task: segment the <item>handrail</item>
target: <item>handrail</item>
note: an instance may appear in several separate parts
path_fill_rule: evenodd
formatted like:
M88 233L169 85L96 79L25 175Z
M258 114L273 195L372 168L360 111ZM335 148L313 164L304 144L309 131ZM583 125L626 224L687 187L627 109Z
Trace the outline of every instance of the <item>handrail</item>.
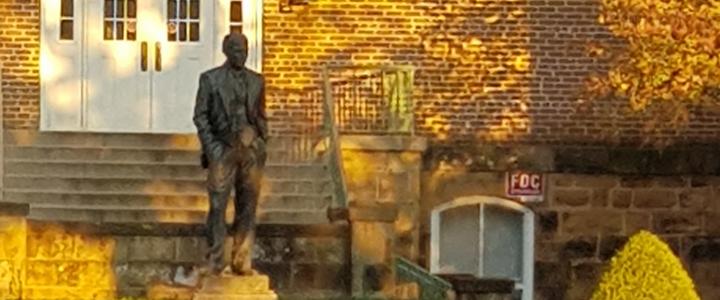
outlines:
M414 135L414 124L413 82L415 67L410 65L390 66L345 66L336 65L324 67L326 73L325 80L330 82L330 90L335 124L341 133L383 135Z
M437 276L433 275L421 267L406 259L396 255L394 262L396 273L399 280L407 282L416 282L420 288L420 300L435 300L446 299L448 291L452 290L452 285L445 280Z
M332 95L332 87L329 78L329 70L326 65L323 69L323 104L324 108L323 117L325 130L328 135L327 144L328 154L329 166L333 182L335 202L337 207L347 207L347 187L345 179L338 129L334 117L334 105Z

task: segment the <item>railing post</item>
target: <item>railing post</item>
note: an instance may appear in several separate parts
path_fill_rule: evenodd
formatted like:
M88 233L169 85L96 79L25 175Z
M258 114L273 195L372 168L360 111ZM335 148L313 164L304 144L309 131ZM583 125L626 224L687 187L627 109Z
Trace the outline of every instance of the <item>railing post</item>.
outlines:
M325 65L323 68L323 96L325 112L324 119L325 125L329 139L329 143L328 148L330 161L329 165L332 177L334 189L334 195L337 207L343 207L347 206L347 189L344 174L344 170L339 135L335 119L334 101L332 95L332 88L329 76L329 69Z

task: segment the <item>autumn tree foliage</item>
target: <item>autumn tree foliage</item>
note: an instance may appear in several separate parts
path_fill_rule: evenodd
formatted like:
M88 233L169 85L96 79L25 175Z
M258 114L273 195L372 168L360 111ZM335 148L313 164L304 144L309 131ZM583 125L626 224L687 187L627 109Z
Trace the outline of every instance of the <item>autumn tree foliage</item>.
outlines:
M625 42L625 47L605 48L595 48L595 52L610 56L612 60L611 68L607 74L590 78L589 90L595 95L613 96L628 100L633 111L642 111L653 105L671 108L669 116L673 121L687 122L689 108L695 105L710 103L717 104L720 99L720 0L602 0L602 6L599 22L606 25L613 35Z

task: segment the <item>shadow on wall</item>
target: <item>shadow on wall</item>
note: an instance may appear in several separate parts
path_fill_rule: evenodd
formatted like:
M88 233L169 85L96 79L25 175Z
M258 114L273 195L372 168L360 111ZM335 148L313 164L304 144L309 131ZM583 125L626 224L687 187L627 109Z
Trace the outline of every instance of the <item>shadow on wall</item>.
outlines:
M288 14L277 13L277 0L265 1L265 54L264 69L268 80L271 99L271 115L279 122L303 106L286 104L279 91L305 88L319 85L322 65L412 65L417 68L414 93L416 121L419 133L430 135L438 142L494 142L587 143L594 144L643 142L648 134L658 138L674 137L683 131L688 134L684 138L707 139L699 125L715 120L706 112L697 115L688 128L660 129L650 127L654 112L628 115L626 102L617 100L580 101L588 75L607 71L608 59L593 55L592 45L599 42L622 46L604 26L596 22L601 3L594 1L513 0L495 1L463 0L439 1L314 1L302 11Z

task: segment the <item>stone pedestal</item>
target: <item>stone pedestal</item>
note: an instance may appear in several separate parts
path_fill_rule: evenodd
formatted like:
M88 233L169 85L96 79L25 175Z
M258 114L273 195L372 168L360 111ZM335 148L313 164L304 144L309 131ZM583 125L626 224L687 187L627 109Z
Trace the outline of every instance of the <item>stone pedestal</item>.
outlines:
M395 233L393 223L397 218L398 212L396 206L390 204L360 205L352 203L349 208L329 211L329 219L334 221L341 220L346 220L350 223L351 231L351 271L352 275L351 294L353 298L387 297L395 294L395 278L393 250Z
M203 279L199 288L192 298L194 300L278 300L277 296L270 288L270 281L267 276L259 275L254 276L210 276Z

